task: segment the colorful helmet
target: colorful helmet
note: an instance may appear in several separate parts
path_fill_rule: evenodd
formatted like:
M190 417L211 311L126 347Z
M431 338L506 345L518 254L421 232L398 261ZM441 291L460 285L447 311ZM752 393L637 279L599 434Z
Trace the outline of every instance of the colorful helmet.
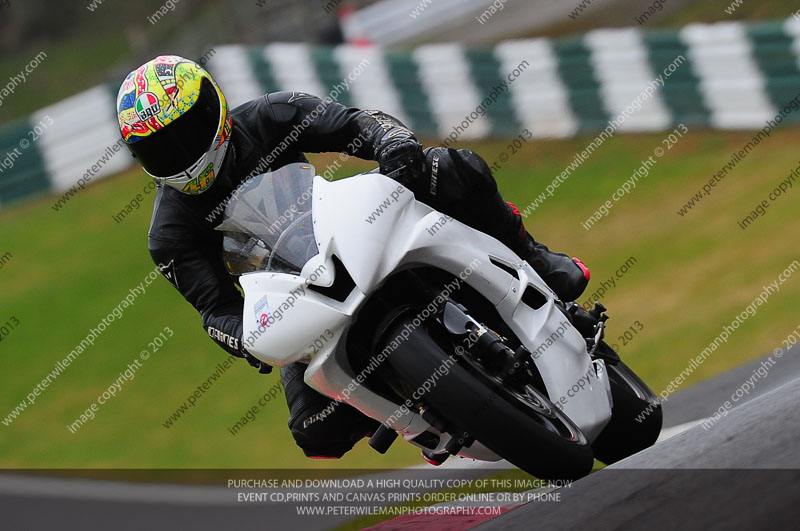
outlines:
M211 186L221 167L230 139L231 123L224 95L209 73L196 63L178 56L159 56L131 72L124 80L117 97L117 108L120 130L125 143L149 175L159 181L187 194L200 194Z

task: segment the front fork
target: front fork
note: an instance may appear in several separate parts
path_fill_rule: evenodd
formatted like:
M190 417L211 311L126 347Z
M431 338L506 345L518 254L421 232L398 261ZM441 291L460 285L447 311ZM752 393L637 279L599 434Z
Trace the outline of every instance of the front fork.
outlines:
M450 342L456 345L454 350L457 356L469 355L492 371L502 385L511 385L531 374L523 370L526 362L530 360L529 366L533 365L533 359L529 350L521 344L515 351L506 345L507 339L488 328L468 314L465 307L453 301L447 301L444 308L435 318L448 335ZM449 426L424 404L420 404L420 414L425 421L441 433L449 433L451 437L443 452L436 454L423 448L423 455L428 462L435 465L441 464L451 455L456 455L465 447L469 447L475 439L468 433L456 426ZM371 438L369 444L380 453L384 453L395 439L396 433L381 424ZM417 437L424 437L426 432Z
M475 320L462 305L452 302L447 302L440 318L440 322L448 333L461 343L467 345L467 349L472 356L494 372L503 384L508 384L513 380L521 377L525 374L521 369L526 362L534 363L530 351L522 344L514 350L507 346L507 339ZM457 354L463 354L465 349L458 345L455 350Z

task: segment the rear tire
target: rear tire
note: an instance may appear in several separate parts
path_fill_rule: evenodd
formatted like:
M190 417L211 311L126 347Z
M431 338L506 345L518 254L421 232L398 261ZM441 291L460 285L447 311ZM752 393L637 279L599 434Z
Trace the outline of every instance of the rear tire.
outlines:
M613 400L612 418L592 445L596 459L608 464L614 463L653 445L659 436L662 426L662 408L656 396L642 380L623 362L619 361L615 364L607 364Z
M458 363L456 357L448 355L426 332L414 327L410 336L398 346L388 359L389 364L407 386L405 395L409 396L427 381L435 380L432 387L418 397L453 429L464 432L519 468L541 479L575 479L585 476L591 471L594 459L592 449L582 432L543 395L536 397L542 407L555 411L552 419L543 415L495 386L496 382L481 374L469 371ZM404 317L388 328L385 338L396 338L410 321ZM563 431L573 433L571 437L552 431L552 425L560 425Z

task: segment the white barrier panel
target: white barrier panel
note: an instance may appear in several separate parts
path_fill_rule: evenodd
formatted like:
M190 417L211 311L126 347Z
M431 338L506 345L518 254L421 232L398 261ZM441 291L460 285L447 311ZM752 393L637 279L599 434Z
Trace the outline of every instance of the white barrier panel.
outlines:
M714 128L727 129L751 129L763 127L767 120L772 119L777 112L767 96L764 77L755 62L745 26L737 22L710 24L691 24L682 28L679 33L680 37L689 46L689 58L697 76L701 79L700 89L707 107L712 111L711 124Z
M561 78L558 69L558 60L553 51L550 41L546 39L509 41L501 43L496 47L494 52L503 72L510 72L524 61L528 61L529 65L522 76L514 80L509 87L513 105L518 119L522 125L530 130L535 137L570 137L578 131L578 123L569 104L569 93Z
M215 47L215 55L211 58L206 66L222 89L231 109L258 97L263 95L263 91L255 76L245 47L232 45Z
M270 65L279 90L305 92L309 94L323 98L331 91L323 87L311 58L309 46L305 44L298 44L278 43L269 45L264 50L264 56Z
M34 113L32 119L34 124L49 118L53 121L38 141L51 182L51 188L57 192L64 192L91 171L90 182L121 171L131 166L133 162L129 151L122 144L117 122L114 99L107 86L103 85L88 90Z
M425 91L429 97L432 111L435 115L441 137L445 137L452 133L454 127L461 127L466 117L474 112L485 96L479 94L470 73L470 68L464 53L463 47L457 44L443 44L439 45L426 45L414 49L413 56L419 67L420 80ZM486 138L489 134L492 126L486 116L479 116L458 135L464 139Z
M657 76L650 66L648 59L648 53L638 29L627 28L615 30L597 30L587 33L584 38L585 43L591 52L591 62L596 77L600 83L600 93L607 112L613 119L626 112L626 109L637 101L641 108L628 115L619 127L619 131L660 131L666 129L671 122L671 115L662 101L660 85L655 93L648 97L642 94L653 82Z
M343 77L349 84L349 90L354 106L364 109L381 110L399 119L408 126L413 127L402 107L397 90L389 74L382 49L374 46L365 47L359 46L341 45L336 47L333 54L338 64Z

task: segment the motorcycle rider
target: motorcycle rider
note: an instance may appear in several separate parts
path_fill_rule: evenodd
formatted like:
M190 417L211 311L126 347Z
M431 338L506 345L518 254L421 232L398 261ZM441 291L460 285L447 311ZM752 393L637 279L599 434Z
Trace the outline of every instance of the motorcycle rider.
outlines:
M177 56L159 56L131 72L123 81L116 101L121 137L148 175L159 181L148 238L150 255L168 281L201 313L203 326L211 338L232 355L242 357L265 373L271 369L248 354L242 342L243 299L221 258L222 233L213 229L220 223L227 199L245 179L296 162L306 162L304 152L340 152L378 162L384 175L399 169L396 179L410 189L418 200L501 241L530 263L563 301L574 301L586 287L590 274L583 264L536 242L526 230L518 210L502 199L487 163L472 150L433 147L424 150L411 131L396 119L379 111L359 110L300 92L272 92L229 111L224 94L208 72L197 63ZM289 426L298 445L308 457L339 458L378 424L347 404L326 410L333 401L310 388L303 380L304 364L298 362L280 369L290 413Z

